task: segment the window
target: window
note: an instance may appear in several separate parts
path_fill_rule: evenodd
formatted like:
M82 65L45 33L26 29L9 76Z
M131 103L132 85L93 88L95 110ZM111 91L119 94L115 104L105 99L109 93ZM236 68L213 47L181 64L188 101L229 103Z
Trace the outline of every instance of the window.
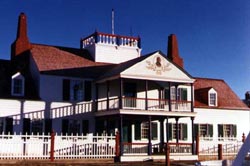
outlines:
M212 106L216 106L217 105L216 102L216 93L210 93L209 96L209 105Z
M63 84L62 97L64 101L87 101L91 100L92 96L91 95L91 89L92 91L91 85L91 81L75 80L64 79L63 82Z
M177 131L176 124L170 123L169 123L167 128L168 130L168 136L169 140L170 140L176 139L176 132L179 132L178 135L179 133L179 139L182 140L187 140L187 124L183 123L180 123L179 126L179 130Z
M135 123L135 140L148 139L149 131L149 123L147 122L143 122L141 123ZM151 122L151 130L152 140L157 140L158 136L158 133L157 122Z
M211 124L194 124L195 131L193 132L195 132L194 134L195 136L199 135L197 136L208 137L213 137L213 125Z
M215 89L213 88L211 88L208 92L208 105L211 106L217 106L218 102L217 100L218 96L217 98L217 93Z
M43 120L39 119L35 119L31 121L31 132L34 134L42 134L43 130Z
M221 137L227 138L228 137L236 137L237 135L237 126L233 124L219 124L218 127L218 136Z
M170 93L171 97L170 95L171 99L172 100L176 100L176 94L175 87L171 87L171 95Z
M178 100L183 101L187 101L187 88L178 88Z
M68 119L63 119L62 122L62 134L64 135L68 134L66 135L78 135L76 134L80 135L81 130L80 126L81 128L80 120Z
M12 76L12 85L11 92L13 96L24 96L24 78L19 72L17 73L16 74Z

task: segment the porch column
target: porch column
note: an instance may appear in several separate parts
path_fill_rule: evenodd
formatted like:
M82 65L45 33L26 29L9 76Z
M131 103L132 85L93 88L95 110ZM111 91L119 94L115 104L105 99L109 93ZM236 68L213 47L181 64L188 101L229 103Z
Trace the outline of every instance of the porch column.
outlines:
M148 110L148 93L147 95L148 91L148 82L149 81L145 80L145 110Z
M169 141L169 133L173 131L171 130L170 132L169 129L169 125L168 116L166 119L166 124L167 128L166 126L167 130L166 136L167 144Z
M151 143L152 135L152 127L151 120L151 116L147 117L149 118L148 121L149 125L148 128L149 126L148 133L148 155L152 155L152 141Z
M178 85L175 85L175 108L176 110L174 111L178 110L178 101L177 103L178 99Z
M110 81L106 81L107 91L106 92L107 102L106 105L108 111L109 109L109 103L110 89Z
M179 143L179 125L178 120L179 122L179 117L177 117L175 118L176 122L176 143Z
M191 117L191 121L192 133L192 153L194 156L195 152L195 143L194 145L195 140L194 129L194 117Z
M97 113L98 109L98 97L99 99L98 94L99 92L98 83L95 84L96 89L95 94L95 110Z
M119 109L122 109L123 105L122 107L122 102L123 88L123 78L118 79L120 80L120 84L119 89L120 92L119 97Z
M123 145L123 115L120 115L120 156L124 155L123 154L123 148L124 150Z
M169 111L172 111L172 107L171 96L171 82L169 82L169 91L168 95L169 101L168 100L169 107Z
M193 83L191 83L191 112L194 112L194 105L193 107L194 103L194 94Z
M164 118L161 118L160 121L160 152L163 152L164 144Z

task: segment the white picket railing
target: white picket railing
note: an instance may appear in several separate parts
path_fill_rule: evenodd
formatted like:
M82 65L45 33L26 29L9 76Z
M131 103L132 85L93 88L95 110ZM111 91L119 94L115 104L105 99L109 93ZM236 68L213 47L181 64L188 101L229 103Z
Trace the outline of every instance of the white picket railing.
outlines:
M64 159L97 158L111 158L115 156L115 136L93 136L93 134L89 134L86 136L69 136L55 135L54 140L54 159ZM2 134L0 137L0 146L1 144L0 153L0 160L7 159L49 159L51 152L51 135L6 135Z

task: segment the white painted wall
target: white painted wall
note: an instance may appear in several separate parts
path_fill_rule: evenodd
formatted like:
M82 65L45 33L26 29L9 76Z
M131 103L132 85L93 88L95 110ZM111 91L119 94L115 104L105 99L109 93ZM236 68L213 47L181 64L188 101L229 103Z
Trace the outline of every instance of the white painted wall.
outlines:
M197 116L195 118L194 123L208 123L213 124L214 138L216 138L218 137L217 132L218 130L217 125L220 124L236 124L237 126L237 139L240 140L242 139L242 134L245 133L249 133L250 129L250 112L245 110L236 110L216 109L207 109L195 108L194 111L197 112Z
M87 48L91 54L94 58L96 62L102 62L113 63L117 64L123 62L139 57L141 53L141 49L135 47L121 46L114 45L102 43L94 43L96 44L88 47Z
M62 101L62 81L62 77L46 75L40 75L40 96L42 100L49 101L53 102L52 101L56 102L58 101Z

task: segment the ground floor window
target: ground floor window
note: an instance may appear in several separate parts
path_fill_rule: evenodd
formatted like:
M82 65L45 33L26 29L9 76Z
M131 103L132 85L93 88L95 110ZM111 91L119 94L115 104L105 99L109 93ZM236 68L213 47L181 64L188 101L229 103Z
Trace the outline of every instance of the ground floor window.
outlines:
M236 137L237 135L237 126L234 124L218 124L218 136L221 137L225 137L223 138L228 137Z
M34 119L36 120L32 120L31 123L31 132L34 134L40 134L40 136L43 132L43 120L39 119Z
M65 135L79 135L84 134L84 135L88 133L89 133L89 121L87 120L68 119L63 119L62 122L62 134Z
M148 139L149 133L149 122L143 122L141 123L139 122L135 124L135 140ZM157 122L151 122L151 130L152 140L156 140L158 137L158 133Z
M179 140L187 140L187 124L185 123L181 123L177 124L180 126L178 126L179 130L177 130L177 125L174 123L168 123L168 127L167 125L168 131L168 136L169 140L177 139L176 138L177 133L175 132L178 132L179 138Z
M213 125L211 124L194 124L194 129L195 127L194 134L196 136L209 137L213 137Z

